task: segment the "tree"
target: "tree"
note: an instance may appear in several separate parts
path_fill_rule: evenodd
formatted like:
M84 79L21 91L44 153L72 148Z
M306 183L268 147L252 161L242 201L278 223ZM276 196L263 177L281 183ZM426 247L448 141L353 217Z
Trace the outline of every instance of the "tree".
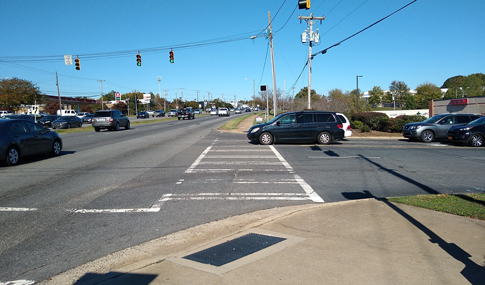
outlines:
M118 102L118 103L112 105L111 109L115 109L120 110L123 114L127 114L128 112L128 105L126 103L122 102Z
M374 106L381 104L384 96L384 92L381 88L380 86L374 86L372 90L368 91L370 96L369 99L369 103Z
M404 102L406 98L406 97L409 93L409 89L407 85L402 81L392 81L390 86L389 87L390 92L394 97L397 103L398 103L401 107Z
M41 93L38 87L33 84L32 82L16 78L10 79L4 79L0 80L0 107L10 110L18 110L21 104L34 104L35 100L40 102Z
M304 99L308 100L308 87L304 87L295 95L295 99ZM311 101L315 101L319 100L321 96L317 94L315 90L313 89L312 88L310 92L311 100Z
M443 84L442 88L449 88L445 95L445 99L450 99L460 97L466 97L485 96L485 74L477 73L466 76L455 76L447 79Z
M50 115L55 115L57 114L57 110L59 110L59 101L57 100L50 100L45 103L45 111Z
M416 89L416 93L415 98L416 108L420 109L424 109L428 108L428 104L429 100L437 100L442 99L442 96L441 89L432 83L427 82L422 84L420 84Z

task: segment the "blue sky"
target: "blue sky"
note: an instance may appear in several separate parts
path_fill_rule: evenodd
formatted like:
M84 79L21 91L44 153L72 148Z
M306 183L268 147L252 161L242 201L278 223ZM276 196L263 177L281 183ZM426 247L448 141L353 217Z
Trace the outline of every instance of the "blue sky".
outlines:
M325 20L314 24L314 31L318 28L321 36L319 45L312 48L315 53L339 42L411 2L410 0L313 0L309 11L295 9L298 0L244 1L196 0L178 0L174 1L80 0L59 1L47 0L3 0L0 15L0 78L20 78L33 82L46 94L57 95L56 76L57 70L61 95L99 97L101 79L104 93L114 90L123 94L132 91L160 93L157 77L161 75L161 90L168 90L167 99L172 100L177 96L195 100L199 89L199 100L207 99L209 91L214 98L250 100L253 94L253 79L258 93L260 83L273 88L270 56L264 31L268 24L268 11L273 18L274 44L277 87L292 94L291 86L295 86L295 94L308 84L308 69L302 71L308 57L308 46L301 43L300 36L307 28L307 23L298 19L299 15L327 16ZM419 0L408 7L373 27L314 58L312 64L312 88L319 94L327 95L334 88L350 91L356 88L356 75L363 75L359 80L359 90L367 91L378 85L386 91L393 80L403 81L412 89L423 83L429 82L441 86L448 77L484 72L485 1L475 0ZM63 62L63 55L80 56L81 72ZM142 56L142 67L136 66L136 55L139 50ZM169 64L170 47L175 53L175 64ZM18 61L24 57L41 61ZM260 35L255 39L249 39L254 35Z

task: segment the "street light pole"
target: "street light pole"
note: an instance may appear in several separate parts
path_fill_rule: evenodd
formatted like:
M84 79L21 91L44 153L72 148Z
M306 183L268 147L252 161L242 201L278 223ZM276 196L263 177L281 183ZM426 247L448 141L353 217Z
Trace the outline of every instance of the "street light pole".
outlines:
M363 77L364 76L357 75L356 78L356 85L357 91L356 89L357 95L357 111L359 110L359 106L360 94L358 83L358 79L359 77Z

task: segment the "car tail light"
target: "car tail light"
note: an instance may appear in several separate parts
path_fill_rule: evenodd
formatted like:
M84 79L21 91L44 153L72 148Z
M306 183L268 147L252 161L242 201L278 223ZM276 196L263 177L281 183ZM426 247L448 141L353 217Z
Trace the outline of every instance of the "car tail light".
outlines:
M343 129L343 124L338 124L337 127L341 129Z
M112 117L111 119L110 117L109 122L113 122L114 121Z
M347 127L347 130L350 130L351 128L349 124Z
M93 117L92 121L93 125L95 123L95 119Z

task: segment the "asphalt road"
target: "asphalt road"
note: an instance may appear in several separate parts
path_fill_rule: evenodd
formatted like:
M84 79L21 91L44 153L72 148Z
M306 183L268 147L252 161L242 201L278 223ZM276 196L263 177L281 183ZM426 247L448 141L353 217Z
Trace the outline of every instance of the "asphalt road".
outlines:
M268 146L250 144L244 135L219 132L216 127L235 117L205 117L193 120L173 121L136 126L130 130L75 133L63 135L64 147L61 157L40 156L26 159L17 167L0 167L0 281L24 279L39 281L105 255L193 226L231 216L263 209L308 203L332 202L373 196L382 197L420 194L460 192L484 192L481 174L485 161L483 148L458 147L442 143L424 144L395 139L351 139L327 146L293 144Z

